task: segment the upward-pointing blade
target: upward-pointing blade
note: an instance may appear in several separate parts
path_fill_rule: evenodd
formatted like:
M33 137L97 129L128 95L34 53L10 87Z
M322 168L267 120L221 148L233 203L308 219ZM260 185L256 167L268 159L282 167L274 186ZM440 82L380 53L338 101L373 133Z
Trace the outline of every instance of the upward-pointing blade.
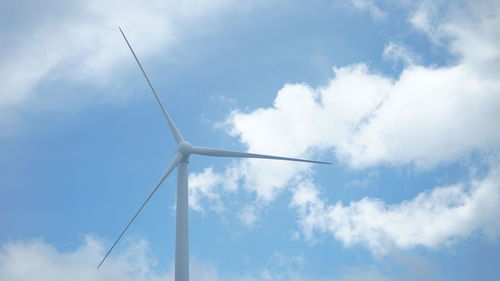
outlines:
M251 158L256 158L267 159L282 160L289 161L304 162L322 164L330 164L332 163L319 161L286 157L267 155L250 153L230 151L218 149L202 147L194 146L190 149L192 154L196 154L217 157L228 157Z
M142 66L131 46L124 33L120 27L119 28L119 29L129 48L136 61L144 76L155 97L155 98L160 106L163 113L166 119L170 129L175 139L177 144L183 142L183 138L180 132L173 121L168 112L162 103L160 99Z
M97 268L99 269L100 267L113 249L118 242L129 227L141 211L153 195L158 189L163 182L177 165L178 164L182 157L180 154L176 154L176 156L172 160L163 175L159 181L149 194L146 199L123 230L112 246L108 251L105 256L99 264Z

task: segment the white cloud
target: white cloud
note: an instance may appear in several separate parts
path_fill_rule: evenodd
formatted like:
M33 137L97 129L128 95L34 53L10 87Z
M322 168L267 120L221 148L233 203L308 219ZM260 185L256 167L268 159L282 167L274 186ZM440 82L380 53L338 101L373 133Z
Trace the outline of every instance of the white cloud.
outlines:
M418 64L416 63L420 61L420 58L415 54L409 50L406 46L392 42L389 42L385 47L383 53L383 57L386 59L395 61L399 61L399 60L403 62L407 65L413 65Z
M148 243L144 240L129 243L123 250L116 252L107 259L100 269L97 269L97 264L102 258L105 250L98 240L89 236L85 238L85 243L74 250L62 251L41 239L22 240L7 242L0 246L0 280L7 281L30 280L48 281L81 280L92 280L155 281L165 281L174 280L174 266L170 264L168 273L158 269L166 267L157 265L157 261L152 257ZM216 268L210 264L191 259L190 276L192 280L211 281L217 281L222 279Z
M325 86L314 88L305 84L287 84L277 94L273 106L248 112L234 111L227 120L230 133L247 146L249 151L292 156L313 157L320 152L332 151L341 163L355 169L408 165L424 170L459 161L472 155L487 158L491 166L491 174L484 179L431 189L410 200L395 204L387 204L380 200L367 198L344 206L341 202L331 205L320 199L314 183L302 181L312 170L311 166L292 163L259 161L243 161L241 175L243 190L256 193L256 199L250 216L240 217L246 222L256 223L259 204L270 202L288 186L300 185L294 190L293 205L299 209L300 224L306 236L313 241L316 233L329 233L346 245L361 245L376 253L382 253L391 248L410 249L416 247L438 248L479 232L491 238L497 238L499 223L495 216L500 210L499 179L498 173L500 134L500 83L498 79L500 51L497 47L499 13L489 12L500 10L500 2L485 1L469 11L450 4L423 1L416 4L417 8L411 15L411 22L434 42L443 46L458 59L450 65L430 66L420 65L406 49L396 45L386 50L386 56L392 55L407 62L399 77L389 77L372 72L366 64L356 64L334 69L335 75ZM473 4L465 0L465 8ZM247 214L248 205L240 214Z
M128 98L127 93L112 91L119 83L113 78L120 75L120 71L125 65L133 66L133 61L117 28L122 27L141 59L146 60L151 56L160 56L160 52L164 55L183 38L199 25L203 25L206 31L211 17L225 13L245 11L265 2L252 1L242 5L225 0L203 1L188 1L156 0L144 2L132 1L62 1L52 0L42 5L31 3L19 3L13 6L6 2L0 8L0 17L8 19L9 28L0 30L0 36L4 39L0 56L0 76L2 80L2 86L0 90L0 125L7 125L21 113L65 107L72 107L92 98L99 101L112 102L122 102ZM75 84L93 87L107 86L107 91L68 92L61 92L55 85L73 85Z
M258 218L258 211L255 206L254 206L250 204L246 204L239 212L238 214L238 218L247 226L253 226L256 222Z
M476 72L491 78L497 76L500 70L499 64L500 60L500 53L497 46L500 44L500 32L497 26L500 25L500 17L498 12L500 9L500 2L493 0L485 0L479 1L467 0L455 1L451 2L447 1L432 1L425 0L416 2L417 7L410 18L410 22L418 29L424 32L435 42L447 47L450 52L458 56L462 64L465 64Z
M362 11L366 11L371 14L371 16L375 18L376 19L384 19L387 17L387 13L381 9L379 7L375 2L377 2L373 0L350 0L350 2L353 7Z
M147 242L143 240L131 243L123 250L110 256L100 269L95 268L103 255L104 250L99 242L91 237L87 237L85 243L74 250L62 251L41 239L11 241L0 245L0 280L5 281L35 280L40 281L93 280L98 281L102 280L145 281L174 281L174 266L170 264L168 273L158 268L166 268L157 264L156 260L150 257L150 250ZM312 277L306 277L301 272L301 267L304 263L303 257L289 256L275 252L263 268L254 270L242 269L240 273L234 273L222 272L216 267L210 263L203 262L190 258L190 280L211 281L233 280L254 281L261 280L278 281L293 280L297 281L318 280Z
M404 164L414 164L421 168L431 168L438 164L455 161L475 150L488 150L496 147L500 140L500 130L498 121L500 117L500 83L480 76L465 65L437 68L415 66L405 69L398 80L371 73L365 65L354 65L335 70L336 76L326 87L313 89L301 84L285 86L278 94L273 108L259 109L250 113L234 112L230 120L234 134L253 151L272 152L294 156L321 149L334 149L338 158L352 167L365 167L383 164L397 165ZM290 165L290 172L279 178L282 183L301 168ZM269 168L259 172L272 173Z
M135 44L146 53L156 51L161 47L173 40L174 34L171 21L165 12L165 6L159 1L149 2L147 5L133 2L125 3L110 1L103 3L96 1L90 1L80 4L74 1L67 5L63 5L55 16L52 11L40 7L40 17L33 20L29 19L24 24L28 26L18 34L23 40L10 39L11 44L6 46L11 52L5 53L0 57L2 78L9 83L0 92L0 103L1 107L18 105L30 98L35 98L38 93L32 90L43 80L56 80L60 79L85 80L89 79L93 82L106 81L111 71L125 58L127 54L120 39L117 27L122 26L132 39L137 39L139 34L147 29L154 28L149 31L159 36L144 36ZM18 13L21 17L24 10L20 8L9 12ZM44 95L41 99L48 98Z
M203 210L200 201L203 199L208 199L213 207L213 202L220 206L219 199L220 198L219 193L215 191L216 187L221 184L222 176L214 173L212 168L206 168L200 173L191 173L188 180L189 182L189 206L193 209L197 211Z
M165 266L157 264L156 260L152 257L147 241L128 242L127 246L110 256L100 269L95 268L105 251L99 241L91 237L87 237L84 243L74 250L61 250L46 242L41 239L35 239L11 241L0 245L0 281L20 281L31 280L44 281L89 280L102 281L106 280L141 281L174 281L174 264L168 265L168 271L164 270ZM228 280L259 281L263 280L274 281L341 280L433 280L428 272L433 265L419 257L396 256L390 262L398 268L397 276L394 272L386 272L379 270L385 266L339 267L340 274L334 278L322 276L316 272L311 274L306 257L275 251L263 263L262 268L242 268L240 272L231 273L209 263L190 258L190 279L204 281L223 281Z
M146 242L142 241L132 244L117 256L111 256L101 268L97 271L97 265L103 254L103 249L99 242L88 236L85 243L73 251L60 251L53 246L40 239L21 241L13 241L3 244L0 250L0 279L5 281L28 280L52 281L65 280L122 280L126 281L139 280L150 281L173 280L173 273L156 273L154 269L155 262L148 254L148 246Z
M364 64L356 64L334 69L335 75L325 86L314 88L304 84L287 84L278 92L272 107L262 108L249 112L234 111L227 120L230 133L247 146L249 151L304 157L313 157L317 151L332 151L340 161L353 168L363 168L381 165L413 165L421 169L430 169L441 164L451 163L476 152L497 154L500 136L500 83L495 76L482 74L491 66L490 60L500 56L500 50L486 47L489 51L487 56L481 57L470 53L463 45L471 40L472 26L485 31L474 36L482 36L476 43L487 46L496 39L495 24L500 18L499 13L491 14L484 10L476 11L467 15L468 21L442 16L438 22L432 22L432 26L446 33L449 51L460 54L461 58L456 64L444 66L425 66L416 64L415 56L401 46L389 44L385 53L406 60L408 64L397 78L389 77L374 73ZM271 201L299 174L310 171L310 166L300 164L257 160L244 162L245 172L241 172L246 190L254 191L260 200ZM429 2L419 7L433 8ZM461 33L457 32L459 26L466 26ZM486 69L477 69L483 61Z
M206 200L210 209L219 212L224 210L221 200L220 195L223 192L235 192L238 187L238 182L241 177L241 174L244 170L239 163L233 162L233 164L227 167L223 173L215 173L212 167L206 168L201 173L191 173L189 176L189 205L193 210L200 211L204 211L202 202Z
M440 164L456 161L474 152L486 152L497 151L500 140L500 110L500 83L479 76L465 65L436 68L413 66L404 70L399 79L395 80L370 72L367 66L362 64L335 69L336 75L327 86L314 89L302 84L286 85L278 93L273 107L259 109L249 113L233 112L228 121L232 128L231 133L247 145L249 151L296 157L327 158L315 156L318 151L334 151L338 160L354 168L374 167L380 165L414 165L421 169L430 169ZM255 192L259 200L270 202L289 184L311 169L310 165L273 161L254 160L242 162L244 185L245 190Z
M371 198L364 198L360 201L350 202L347 206L340 202L330 205L322 199L316 186L311 181L305 181L298 185L293 197L291 205L299 211L299 223L304 234L307 239L314 239L316 232L329 233L346 246L361 245L366 247L376 254L383 254L393 249L409 249L421 246L432 248L437 248L444 245L450 245L458 239L469 236L474 233L480 233L491 239L497 239L500 233L500 222L497 215L500 211L500 169L493 169L488 176L482 179L454 185L435 188L421 193L413 199L394 204L387 204L380 200Z

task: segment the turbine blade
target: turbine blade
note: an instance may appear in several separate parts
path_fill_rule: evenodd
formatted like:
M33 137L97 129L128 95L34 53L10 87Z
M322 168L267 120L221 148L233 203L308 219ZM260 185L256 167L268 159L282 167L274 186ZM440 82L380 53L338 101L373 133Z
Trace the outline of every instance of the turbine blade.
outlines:
M129 48L145 78L154 95L156 100L160 106L164 116L166 119L169 127L175 139L177 144L183 142L183 138L180 132L177 128L173 120L170 116L168 112L162 103L147 75L130 44L124 33L120 27L119 28L119 29Z
M328 162L317 161L313 160L301 159L285 157L268 155L250 153L230 151L203 147L193 146L191 152L192 154L196 154L217 157L229 157L252 158L270 159L279 160L303 162L322 164L332 164Z
M163 175L160 179L156 185L149 194L138 210L136 212L132 218L118 237L112 246L108 251L102 260L99 264L97 268L99 269L110 253L114 248L123 235L127 230L147 203L163 182L177 165L179 161L182 157L180 154L176 154L176 156L172 160Z

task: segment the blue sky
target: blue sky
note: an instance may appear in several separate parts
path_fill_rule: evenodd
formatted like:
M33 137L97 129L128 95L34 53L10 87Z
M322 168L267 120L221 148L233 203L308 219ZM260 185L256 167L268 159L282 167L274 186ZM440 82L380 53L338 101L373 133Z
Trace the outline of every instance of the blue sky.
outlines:
M52 1L41 3L31 1L1 2L0 103L0 280L173 280L175 177L170 175L99 271L94 268L160 176L173 155L175 143L155 101L117 29L122 26L161 97L186 139L196 145L331 161L329 167L273 161L190 158L190 247L192 280L497 280L499 273L500 149L500 48L500 5L495 1L381 1L361 0L339 1L225 1L107 1Z

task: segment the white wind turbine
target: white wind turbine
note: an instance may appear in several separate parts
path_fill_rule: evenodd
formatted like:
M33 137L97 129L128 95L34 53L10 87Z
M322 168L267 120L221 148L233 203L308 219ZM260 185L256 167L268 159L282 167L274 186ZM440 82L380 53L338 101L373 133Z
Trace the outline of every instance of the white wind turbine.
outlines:
M292 158L250 153L229 151L205 147L193 146L189 142L185 141L160 99L125 35L120 27L119 29L156 99L162 111L177 145L175 155L169 164L163 175L142 204L108 251L97 267L100 267L121 238L144 207L163 182L174 169L177 168L177 193L176 216L175 275L175 281L189 281L189 261L188 238L188 164L189 156L193 154L216 157L224 157L257 158L304 162L324 164L330 164L332 163L318 161Z

